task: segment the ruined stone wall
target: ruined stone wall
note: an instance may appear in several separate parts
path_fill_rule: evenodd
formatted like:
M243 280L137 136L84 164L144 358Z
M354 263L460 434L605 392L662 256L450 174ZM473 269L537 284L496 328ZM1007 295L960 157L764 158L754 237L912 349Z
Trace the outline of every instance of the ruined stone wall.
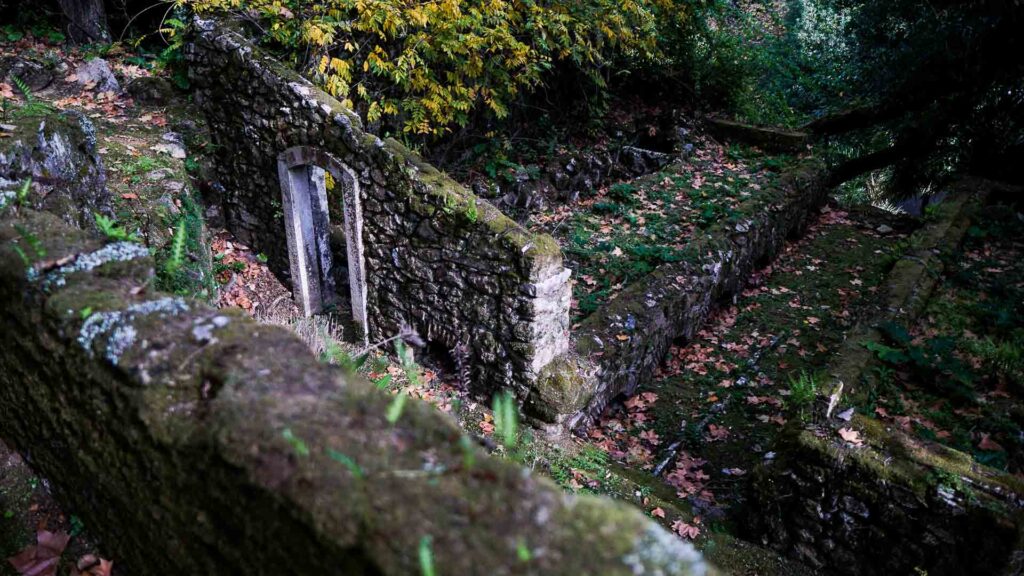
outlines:
M819 438L811 432L793 429L788 437L773 448L779 460L754 471L749 507L743 524L746 537L772 547L824 573L854 576L927 573L931 576L960 576L969 567L971 574L1020 574L1024 559L1013 555L1022 543L1020 504L1012 494L1020 489L1020 482L1006 477L983 477L993 471L972 474L971 456L938 447L939 455L926 455L926 450L907 438L889 437L880 427L870 428L867 420L857 420L856 426L868 429L872 441L883 442L888 448L846 448L828 438Z
M909 241L910 249L894 266L882 288L882 314L851 332L831 362L810 422L791 421L772 450L778 456L753 470L743 525L748 538L765 544L828 574L877 575L926 573L933 576L958 575L968 566L973 574L1020 574L1024 567L1024 501L1019 500L1024 486L1019 478L975 463L971 455L911 437L892 426L857 413L844 421L835 415L850 406L866 406L877 359L865 343L884 340L876 326L893 321L908 325L922 312L950 254L955 251L970 227L971 217L989 191L1001 189L993 183L968 178L945 187L946 199ZM854 447L841 441L836 430L844 426L860 431L864 445Z
M783 175L760 205L746 210L750 215L737 222L721 222L690 242L688 259L661 265L647 277L631 285L604 306L585 319L574 333L576 342L574 358L557 362L543 373L524 407L528 414L540 421L571 429L584 426L599 415L606 405L620 395L632 393L641 382L652 376L674 339L690 337L697 332L720 299L741 289L757 265L777 254L786 240L803 229L827 199L826 173L819 160L810 159Z
M14 199L18 189L27 180L31 181L34 205L60 215L65 222L79 226L93 227L95 213L110 215L110 198L106 187L103 163L97 151L97 143L94 126L82 113L69 111L61 114L11 118L13 132L5 137L3 148L0 152L0 207ZM62 193L50 193L57 190Z
M696 551L627 505L593 497L573 497L515 465L488 456L461 433L449 418L422 402L409 400L394 423L386 417L392 398L361 379L346 379L338 369L321 364L298 338L284 328L256 324L240 311L221 311L152 290L152 260L146 247L128 242L107 243L67 225L53 215L10 202L0 209L0 438L23 453L31 466L51 483L64 505L81 517L118 565L131 574L395 574L420 574L420 549L430 549L438 574L709 575Z
M286 276L288 266L277 163L279 153L297 146L312 147L336 159L355 174L361 200L366 277L366 317L371 341L392 335L405 322L448 351L465 346L475 388L485 394L508 386L523 398L539 370L568 349L570 285L559 247L550 237L530 234L487 202L477 198L393 140L384 141L362 131L357 115L292 71L264 55L239 33L203 20L186 52L196 101L207 117L214 137L227 224L234 234L268 256L272 268ZM341 195L329 194L332 224L343 222Z

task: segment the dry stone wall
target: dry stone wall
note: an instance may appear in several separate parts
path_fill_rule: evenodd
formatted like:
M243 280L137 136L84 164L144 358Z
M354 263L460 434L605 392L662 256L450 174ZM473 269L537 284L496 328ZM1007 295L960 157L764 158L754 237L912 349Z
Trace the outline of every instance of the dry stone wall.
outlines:
M210 21L198 21L195 37L186 50L196 102L208 118L215 145L219 177L224 189L223 207L228 227L240 238L268 256L271 267L287 277L289 266L278 164L279 154L295 147L311 149L355 176L327 193L332 227L345 220L344 185L357 188L360 205L365 281L365 320L369 339L378 340L396 333L402 324L409 324L445 351L464 350L475 388L484 394L508 387L524 398L540 370L568 350L570 284L560 250L551 237L530 234L484 200L479 199L393 140L383 140L362 131L357 115L295 73L262 53L240 33ZM343 252L335 261L349 263Z
M743 522L747 536L828 574L877 575L926 573L935 576L962 574L966 566L975 574L1020 574L1024 564L1020 551L1024 538L1024 485L1018 477L978 464L972 456L941 445L923 441L881 421L856 413L847 421L836 416L848 407L867 405L871 378L878 363L867 343L884 339L876 326L894 321L908 326L921 313L942 273L944 262L966 235L974 212L988 193L1003 188L995 183L967 178L944 187L947 195L928 222L909 240L910 250L895 264L882 288L882 314L851 332L831 363L810 422L793 419L772 449L778 456L754 469ZM840 441L836 428L849 427L863 435L863 445L856 447Z

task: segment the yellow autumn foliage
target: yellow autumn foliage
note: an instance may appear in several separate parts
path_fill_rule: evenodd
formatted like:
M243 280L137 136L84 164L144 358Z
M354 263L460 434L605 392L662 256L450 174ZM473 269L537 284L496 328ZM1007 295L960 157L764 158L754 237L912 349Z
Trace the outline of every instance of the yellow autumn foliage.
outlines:
M214 11L238 13L257 20L274 43L290 51L299 65L328 92L363 112L371 123L383 119L413 134L440 134L456 125L465 125L481 108L499 118L505 117L517 95L541 85L556 62L570 63L599 86L615 58L654 62L664 57L658 41L666 27L680 27L690 14L686 0L177 0L200 13Z

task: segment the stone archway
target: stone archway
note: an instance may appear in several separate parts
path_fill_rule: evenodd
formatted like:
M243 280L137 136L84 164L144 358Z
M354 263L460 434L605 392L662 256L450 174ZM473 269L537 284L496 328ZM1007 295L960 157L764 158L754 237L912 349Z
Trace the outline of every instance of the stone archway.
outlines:
M282 191L283 207L294 298L306 317L321 313L339 302L333 271L334 259L330 239L330 214L327 191L326 174L330 174L336 186L340 186L344 220L343 224L351 313L360 339L365 343L367 339L366 286L366 275L363 245L363 223L358 179L350 168L323 150L305 146L288 148L278 156L278 170Z

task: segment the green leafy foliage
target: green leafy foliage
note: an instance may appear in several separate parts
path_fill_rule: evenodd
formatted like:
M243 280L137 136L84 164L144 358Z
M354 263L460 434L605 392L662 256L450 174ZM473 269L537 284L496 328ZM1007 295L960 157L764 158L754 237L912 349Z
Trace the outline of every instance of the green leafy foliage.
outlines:
M810 373L803 369L796 377L789 376L789 393L788 402L793 406L799 409L805 408L813 402L816 396L818 388L817 377L812 373Z
M185 258L185 247L187 235L186 222L184 217L179 220L175 228L174 234L172 238L170 252L164 265L166 273L172 274L181 268Z
M115 241L137 241L138 239L135 233L129 232L122 227L113 219L98 213L94 213L94 220L98 230L109 239Z
M869 342L864 345L880 359L890 365L907 367L918 373L922 382L931 382L945 390L947 394L962 401L974 402L975 398L973 387L974 376L968 365L956 355L956 342L953 338L938 336L925 339L920 343L902 326L889 322L878 327L890 343Z
M495 435L507 449L511 449L515 447L518 442L519 437L518 426L518 415L517 406L514 398L509 392L502 392L495 395L493 401L493 411L495 430Z
M285 428L282 432L282 436L291 446L297 455L303 457L307 457L311 454L309 448L305 441L295 435L291 429L292 428Z

